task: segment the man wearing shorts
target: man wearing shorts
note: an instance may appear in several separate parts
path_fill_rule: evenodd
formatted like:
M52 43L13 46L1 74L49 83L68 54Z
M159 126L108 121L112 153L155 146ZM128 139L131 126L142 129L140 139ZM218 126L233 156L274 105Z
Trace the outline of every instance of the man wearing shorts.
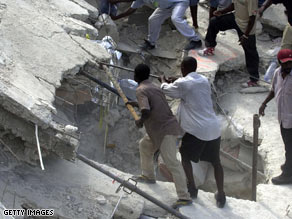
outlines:
M194 181L191 161L196 162L200 160L207 161L211 163L214 169L214 174L218 191L215 194L216 203L218 207L223 208L225 204L226 200L225 194L223 188L224 175L219 155L220 149L220 141L221 135L220 124L215 114L213 107L211 96L211 88L207 78L196 73L197 61L192 57L186 57L181 64L182 77L176 80L172 83L164 77L161 78L161 88L166 95L175 98L182 99L178 111L178 118L181 126L185 133L182 139L182 144L180 151L182 158L182 164L186 174L188 185L188 190L190 193L192 198L196 198L198 191Z

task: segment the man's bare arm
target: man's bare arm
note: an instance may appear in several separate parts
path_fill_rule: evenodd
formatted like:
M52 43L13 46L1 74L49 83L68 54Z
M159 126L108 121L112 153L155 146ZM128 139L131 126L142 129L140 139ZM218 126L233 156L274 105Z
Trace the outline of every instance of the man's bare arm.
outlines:
M134 13L137 9L131 8L128 9L128 10L116 16L111 16L112 20L117 20L124 17L128 16Z
M259 7L259 11L257 12L259 12L259 16L262 17L263 13L266 9L272 5L272 0L266 0L261 7L260 9Z

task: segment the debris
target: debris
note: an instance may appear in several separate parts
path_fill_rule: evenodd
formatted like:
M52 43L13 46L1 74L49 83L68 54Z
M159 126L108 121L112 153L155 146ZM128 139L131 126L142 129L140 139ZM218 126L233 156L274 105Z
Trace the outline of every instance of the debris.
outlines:
M269 92L269 90L265 87L258 86L256 87L251 87L245 88L241 90L240 89L240 93L250 94L261 93Z
M105 205L107 202L107 201L104 196L101 195L96 198L97 203L101 205Z

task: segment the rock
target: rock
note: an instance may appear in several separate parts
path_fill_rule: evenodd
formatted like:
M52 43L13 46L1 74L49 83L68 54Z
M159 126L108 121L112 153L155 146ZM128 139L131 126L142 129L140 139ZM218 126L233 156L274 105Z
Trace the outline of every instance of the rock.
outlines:
M84 9L88 11L90 18L93 19L97 20L98 16L99 16L99 12L96 7L95 7L91 4L89 4L91 3L84 0L70 0L73 2L77 4Z
M270 92L268 91L270 90L265 87L247 87L249 88L245 88L241 90L240 89L240 93L250 94L259 93Z
M78 129L79 128L71 125L66 125L65 128L65 132L69 133L73 133L77 131Z
M98 21L96 22L94 26L99 30L99 35L98 39L102 39L106 36L111 36L116 43L120 42L119 41L119 34L118 29L116 25L112 20L107 14L103 14L98 17Z
M262 33L263 27L260 21L258 19L256 22L256 34L258 35Z
M50 3L52 8L57 10L61 12L64 16L75 18L80 20L85 21L88 19L89 15L89 11L81 7L73 1L69 0L61 0L63 1L55 0L51 0Z
M81 213L83 210L83 208L79 207L77 211L79 212L77 213Z
M261 19L261 23L268 26L272 27L281 31L283 31L288 21L287 22L287 17L284 12L285 8L283 5L284 4L279 4L275 5L273 4L265 11Z
M101 205L105 205L107 202L107 201L104 196L101 195L96 198L97 203Z

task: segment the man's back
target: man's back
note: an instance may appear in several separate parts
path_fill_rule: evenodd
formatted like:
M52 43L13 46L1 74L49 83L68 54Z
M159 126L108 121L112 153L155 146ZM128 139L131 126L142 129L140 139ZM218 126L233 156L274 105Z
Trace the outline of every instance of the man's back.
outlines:
M185 77L181 78L176 81L171 85L162 85L162 88L166 95L177 98L181 98L181 103L178 112L180 124L183 130L193 135L202 140L209 141L218 138L220 135L220 125L213 108L213 105L211 97L211 89L207 78L194 72L192 72Z
M140 109L141 110L145 109L150 110L150 115L148 119L144 123L147 132L149 136L155 145L155 146L159 147L164 136L167 135L177 135L181 134L181 130L177 121L171 110L163 93L160 88L159 88L153 84L148 80L143 80L139 85L136 91L137 98Z

